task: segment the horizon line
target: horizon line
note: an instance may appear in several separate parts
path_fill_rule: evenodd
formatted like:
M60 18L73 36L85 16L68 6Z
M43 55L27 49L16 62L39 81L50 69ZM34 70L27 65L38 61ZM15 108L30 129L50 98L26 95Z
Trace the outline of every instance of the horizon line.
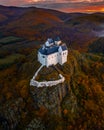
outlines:
M46 7L38 7L34 5L20 5L22 6L14 5L6 5L0 4L0 6L6 7L10 7L11 9L11 7L20 8L35 8L40 9L51 10L60 12L68 14L69 13L76 13L89 14L102 13L103 15L104 11L91 11L93 12L85 11L86 12L82 11L84 12L80 11L63 11L59 9L54 9Z

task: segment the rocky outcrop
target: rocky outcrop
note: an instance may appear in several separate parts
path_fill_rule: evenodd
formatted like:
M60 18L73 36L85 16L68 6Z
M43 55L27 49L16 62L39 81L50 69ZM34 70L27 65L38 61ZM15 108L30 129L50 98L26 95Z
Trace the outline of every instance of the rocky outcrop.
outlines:
M76 112L77 108L77 101L73 93L71 88L72 86L72 79L73 75L77 70L77 66L78 66L77 62L75 58L73 58L69 60L71 62L63 66L58 66L61 74L65 76L65 82L63 83L61 83L51 87L44 87L40 88L32 86L29 87L30 89L29 93L30 92L32 96L32 99L33 97L34 101L32 101L33 105L31 110L34 110L31 112L35 113L32 118L33 119L29 119L27 124L26 130L30 130L37 129L41 130L42 129L45 127L44 122L43 123L41 117L38 117L35 112L40 110L42 108L46 108L45 110L47 111L49 115L55 115L59 117L62 117L63 115L63 111L67 108L62 105L66 106L68 105L70 109L71 114ZM28 118L28 113L30 110L30 109L28 110L26 109L25 102L22 98L18 98L18 99L8 102L2 106L0 108L0 116L1 118L0 123L5 126L6 126L6 130L10 129L10 130L14 129L18 126L22 124L22 119L25 119L21 117L22 113L26 115L25 117ZM68 100L64 99L67 97L68 94L69 96ZM46 69L46 71L46 77L48 74ZM53 77L55 75L54 73ZM31 105L30 103L29 105ZM66 109L65 111L67 111ZM7 125L4 125L5 124Z
M73 57L74 58L70 59L70 63L68 64L66 64L66 70L68 70L66 74L63 71L63 70L65 66L58 66L60 71L62 71L62 75L63 73L65 77L65 82L51 87L46 87L40 88L32 86L30 87L30 91L33 97L34 101L34 102L38 108L41 108L43 105L47 110L48 108L49 113L51 114L55 114L60 116L62 115L62 111L61 106L63 100L65 96L69 94L70 95L72 93L71 88L71 81L73 74L73 72L74 74L76 70L77 72L77 67L78 65L76 59ZM74 102L73 103L74 105Z
M34 118L27 127L26 130L45 130L45 128L41 120L42 119L37 118L39 119Z
M59 84L56 86L52 86L54 87L48 88L44 87L40 89L41 88L31 87L31 92L34 99L35 104L36 102L37 107L41 107L43 106L47 108L51 114L57 114L61 116L61 103L63 99L70 91L70 84L64 83L63 84Z
M62 74L65 78L65 82L51 87L44 87L40 88L32 86L27 87L29 88L26 90L30 92L26 99L25 98L11 99L13 101L7 101L4 105L0 106L0 129L1 130L2 127L7 130L9 129L11 130L16 128L16 130L23 130L21 129L28 130L45 130L49 129L50 130L54 130L58 129L63 130L75 129L78 130L82 129L86 130L91 129L91 130L100 129L104 129L103 125L104 123L104 119L103 115L104 111L103 112L104 104L103 99L104 95L103 84L102 85L103 79L103 65L102 61L103 61L103 56L101 60L99 56L86 54L82 55L77 52L73 53L73 55L69 56L68 64L67 62L64 66L61 66L57 65L57 66ZM47 71L47 67L41 73L42 74L43 72L43 77L41 77L41 79L45 77L46 78L48 79L50 75L48 74L53 72L52 77L55 78L55 74L53 70L53 69ZM96 72L93 68L93 73L91 67L96 68ZM25 97L23 92L23 97ZM20 86L24 85L24 83ZM25 88L24 86L23 91ZM102 75L102 80L101 78ZM25 114L26 116L23 115ZM28 84L29 85L29 81Z

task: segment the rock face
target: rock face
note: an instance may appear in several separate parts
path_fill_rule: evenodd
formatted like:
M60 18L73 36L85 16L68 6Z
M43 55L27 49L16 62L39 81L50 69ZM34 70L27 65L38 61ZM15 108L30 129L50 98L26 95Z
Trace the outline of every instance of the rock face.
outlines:
M41 107L43 106L47 108L51 114L57 114L61 116L61 104L62 100L70 91L70 83L69 85L65 83L61 84L56 85L58 86L53 86L49 88L44 87L40 89L41 88L31 87L31 92L33 96L35 102L37 106L37 107Z
M67 65L63 67L63 66L58 66L59 70L62 70L62 74L63 73L66 77L64 78L66 78L64 83L61 83L55 86L50 87L46 87L46 86L42 88L33 87L33 86L30 87L30 91L33 97L34 101L34 102L38 108L42 107L43 105L47 110L48 108L49 113L52 114L58 115L61 116L62 114L61 105L63 100L66 95L70 95L72 94L71 85L71 81L73 74L73 72L74 74L76 70L77 72L76 66L78 66L77 63L76 59L74 58L71 60L70 58L70 64L65 64ZM64 70L66 69L67 72L65 73L63 70ZM76 101L73 101L73 103L74 105ZM65 67L67 68L63 68ZM67 73L67 76L66 75Z
M37 118L33 119L27 127L26 130L45 130L45 128L41 121L41 119L35 119Z

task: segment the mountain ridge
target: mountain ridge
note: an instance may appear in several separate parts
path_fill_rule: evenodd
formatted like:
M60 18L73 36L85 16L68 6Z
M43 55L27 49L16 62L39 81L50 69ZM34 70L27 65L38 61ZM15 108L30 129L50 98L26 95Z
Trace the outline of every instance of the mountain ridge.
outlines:
M42 41L46 40L47 37L54 37L58 35L66 42L69 44L69 38L73 48L76 49L76 48L80 50L86 50L88 49L87 46L96 39L98 38L93 32L93 31L100 30L102 30L101 29L100 25L103 24L103 20L104 16L103 13L86 14L82 13L65 13L57 11L47 9L43 9L32 7L27 8L17 7L7 7L3 6L2 9L3 10L4 8L4 14L2 10L1 17L3 17L3 18L0 24L2 25L0 28L0 33L5 36L8 35L14 35L18 37L21 37L28 40L37 40L41 42ZM76 41L76 40L79 36L80 38L80 39ZM24 23L25 20L25 25ZM90 39L91 41L88 40ZM6 11L6 15L5 13ZM86 27L87 25L87 29ZM41 40L40 38L41 36Z

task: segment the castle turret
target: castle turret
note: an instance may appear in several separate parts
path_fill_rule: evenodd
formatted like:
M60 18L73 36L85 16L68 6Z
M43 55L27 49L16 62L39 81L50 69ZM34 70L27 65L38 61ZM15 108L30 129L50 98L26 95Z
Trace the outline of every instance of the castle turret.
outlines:
M45 43L46 46L49 47L53 45L54 43L53 39L50 38L49 37Z
M54 40L56 45L60 45L62 41L61 41L59 37L58 37Z

